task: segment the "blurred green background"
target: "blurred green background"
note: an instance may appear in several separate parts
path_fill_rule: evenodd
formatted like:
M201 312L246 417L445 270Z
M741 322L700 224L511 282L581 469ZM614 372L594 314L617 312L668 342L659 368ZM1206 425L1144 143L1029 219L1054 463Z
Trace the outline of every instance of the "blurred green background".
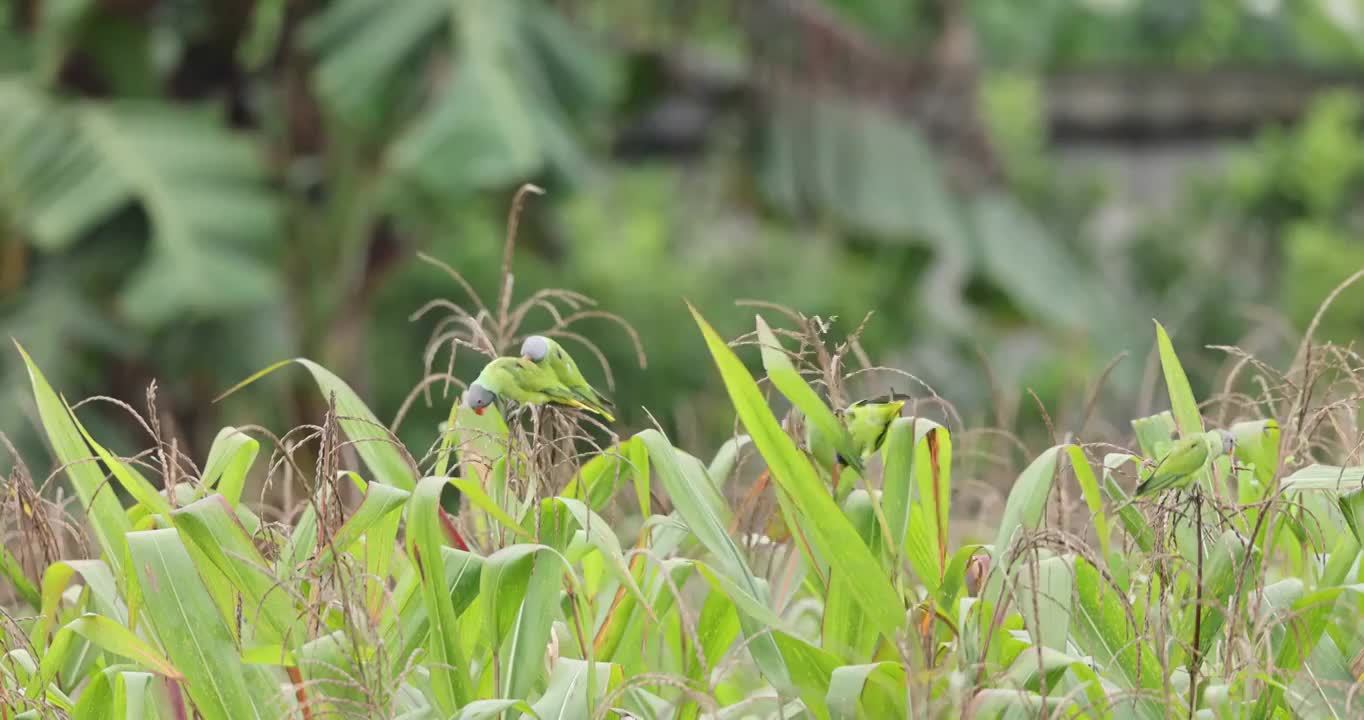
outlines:
M967 423L1039 429L1027 388L1035 389L1061 430L1074 430L1089 387L1117 353L1130 352L1104 387L1098 420L1116 428L1140 406L1155 316L1172 329L1199 391L1211 387L1223 358L1203 344L1241 344L1270 358L1291 345L1329 289L1364 264L1359 197L1364 183L1364 0L281 0L12 0L0 7L0 335L18 338L70 399L105 394L141 407L154 379L163 428L199 459L221 425L259 423L278 431L321 418L322 402L302 372L273 376L215 405L211 398L266 364L299 354L323 362L354 385L382 419L391 419L424 373L422 352L436 319L408 317L431 298L460 299L457 286L418 251L453 265L491 302L511 195L525 181L547 189L523 214L514 272L519 297L545 286L585 292L638 329L649 359L640 369L628 337L606 321L581 325L612 362L623 428L658 420L684 446L712 446L733 420L683 298L731 337L752 329L752 311L734 300L759 298L836 320L836 339L874 312L861 341L874 360L913 372L957 406ZM44 473L20 361L9 349L0 354L0 427ZM452 398L418 401L400 429L412 447L427 447ZM1364 290L1347 292L1323 325L1324 337L1350 340L1364 324ZM133 424L108 407L82 412L99 438L123 437L124 450L147 446Z

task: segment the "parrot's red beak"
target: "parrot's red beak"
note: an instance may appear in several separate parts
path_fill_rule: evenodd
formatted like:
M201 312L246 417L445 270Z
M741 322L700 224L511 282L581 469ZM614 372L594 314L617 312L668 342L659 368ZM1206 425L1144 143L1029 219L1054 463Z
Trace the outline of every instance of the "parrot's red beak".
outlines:
M475 414L480 416L483 415L486 409L486 405L485 407L481 407L476 409L474 409Z

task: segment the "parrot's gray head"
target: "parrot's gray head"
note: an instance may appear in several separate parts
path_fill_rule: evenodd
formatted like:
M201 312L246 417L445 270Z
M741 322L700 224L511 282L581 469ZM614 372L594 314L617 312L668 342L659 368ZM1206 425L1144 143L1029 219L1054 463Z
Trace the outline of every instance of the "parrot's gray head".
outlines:
M537 335L526 338L521 347L521 355L535 363L539 363L547 357L549 350L549 344L547 338Z
M1218 432L1220 434L1222 442L1222 453L1225 455L1232 455L1235 449L1236 443L1234 435L1228 431L1219 429Z
M464 401L466 406L473 410L477 415L482 415L486 408L496 400L497 394L476 382L471 384L465 394Z

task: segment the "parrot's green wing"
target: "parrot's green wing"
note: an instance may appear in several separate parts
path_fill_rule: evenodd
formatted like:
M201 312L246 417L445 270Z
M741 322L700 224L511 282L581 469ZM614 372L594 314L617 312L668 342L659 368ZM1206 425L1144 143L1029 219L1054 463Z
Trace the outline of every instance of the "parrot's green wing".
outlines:
M602 409L613 406L611 402L585 380L572 357L560 344L551 338L540 336L546 347L545 357L536 365L553 373L561 385L569 390L576 399L593 411L609 417Z
M602 415L610 423L615 419L597 403L586 401L581 395L565 385L551 368L543 367L525 359L513 359L515 363L513 372L517 377L522 388L530 392L543 396L544 401L578 408Z
M1150 476L1138 486L1134 496L1143 496L1186 485L1194 479L1195 475L1205 464L1209 456L1207 439L1201 434L1179 440L1174 444L1152 472Z
M486 364L474 382L482 386L497 395L520 401L512 396L517 389L515 379L507 361L513 360L509 358L496 358Z

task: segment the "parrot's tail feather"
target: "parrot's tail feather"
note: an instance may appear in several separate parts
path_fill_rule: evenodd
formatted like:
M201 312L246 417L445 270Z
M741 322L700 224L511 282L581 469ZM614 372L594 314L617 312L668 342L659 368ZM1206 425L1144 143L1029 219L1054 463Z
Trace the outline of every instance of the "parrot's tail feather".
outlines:
M612 414L597 404L585 402L581 400L569 400L565 403L577 408L600 415L608 422L616 421Z

